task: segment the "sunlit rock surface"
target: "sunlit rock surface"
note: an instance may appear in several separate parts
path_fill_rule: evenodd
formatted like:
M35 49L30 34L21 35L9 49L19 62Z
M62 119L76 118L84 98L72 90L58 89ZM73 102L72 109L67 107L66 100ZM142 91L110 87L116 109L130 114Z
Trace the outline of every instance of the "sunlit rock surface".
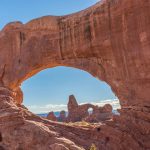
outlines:
M103 0L95 5L81 12L70 15L57 17L49 16L33 20L26 24L20 22L16 22L8 24L0 32L0 110L0 148L8 150L23 149L44 150L51 149L58 147L74 150L75 149L88 149L94 142L98 149L109 150L125 150L127 149L146 150L150 149L150 71L150 0ZM93 127L89 128L69 126L49 121L36 116L20 105L22 101L22 95L19 89L22 82L42 70L56 66L69 66L85 70L101 80L107 82L111 87L113 91L119 99L121 105L120 116L114 117L113 121L103 123L100 127Z
M49 112L47 116L47 120L48 119L52 121L57 121L57 117L55 116L54 112Z
M70 97L69 95L68 110L68 115L66 119L67 122L73 122L84 121L84 120L88 122L97 122L101 121L108 120L112 119L113 114L112 113L112 106L109 104L104 105L103 107L99 107L95 105L90 104L86 104L78 105L76 98L72 95ZM89 109L92 109L92 112L89 112Z
M97 123L97 122L109 120L113 118L112 106L110 104L106 104L102 107L96 106L98 105L88 104L90 103L79 105L77 102L76 97L75 99L74 95L70 95L69 97L68 106L67 104L68 109L67 116L65 111L60 111L60 113L58 117L55 116L54 112L49 112L47 116L47 119L54 121L63 122L79 122L84 121L93 123ZM93 110L90 110L91 109Z

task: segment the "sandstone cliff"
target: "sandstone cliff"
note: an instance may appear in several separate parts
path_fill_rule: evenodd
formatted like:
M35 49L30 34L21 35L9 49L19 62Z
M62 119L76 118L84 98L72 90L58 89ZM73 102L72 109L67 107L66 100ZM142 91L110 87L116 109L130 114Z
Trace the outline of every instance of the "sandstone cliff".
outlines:
M90 144L94 142L98 149L109 150L125 150L127 149L146 150L150 149L150 71L150 0L104 0L81 12L70 15L57 17L51 16L44 17L33 20L26 24L19 22L10 23L3 28L0 32L0 122L0 148L8 150L23 149L41 149L45 150L50 149L69 149L73 150L78 149L88 149ZM22 99L22 95L19 87L23 81L29 78L43 69L50 68L57 66L69 66L85 70L101 80L107 82L119 99L121 105L120 116L116 116L113 121L104 123L98 130L92 129L77 128L64 125L42 119L34 115L21 106Z

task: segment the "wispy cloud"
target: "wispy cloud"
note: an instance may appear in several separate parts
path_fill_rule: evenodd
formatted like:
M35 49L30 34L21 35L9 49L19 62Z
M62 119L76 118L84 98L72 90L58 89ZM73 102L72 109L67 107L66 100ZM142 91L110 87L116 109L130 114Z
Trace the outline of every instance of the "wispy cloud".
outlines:
M100 106L104 106L106 104L111 104L114 110L119 109L120 108L120 104L118 99L110 99L106 100L102 100L99 102L91 102L91 104ZM83 104L82 102L81 104Z
M46 113L51 111L55 111L53 112L63 110L67 110L67 105L61 104L58 105L54 104L46 104L48 105L39 106L37 105L27 106L29 110L35 113Z
M63 110L67 111L67 105L63 104L46 104L48 105L39 106L37 105L27 106L29 110L35 113L46 113L51 111L55 111L54 112ZM104 106L106 104L110 104L112 105L114 110L119 109L120 107L119 100L117 99L111 99L107 100L102 100L99 102L92 102L90 103L96 105L100 106ZM80 105L82 104L86 104L84 103L80 103Z

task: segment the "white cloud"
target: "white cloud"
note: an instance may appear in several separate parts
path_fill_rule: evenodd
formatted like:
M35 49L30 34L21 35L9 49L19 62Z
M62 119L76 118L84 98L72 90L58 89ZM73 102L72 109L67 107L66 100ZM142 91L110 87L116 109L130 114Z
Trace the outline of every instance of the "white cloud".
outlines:
M27 106L27 107L29 110L35 113L46 113L52 111L56 112L57 111L65 110L66 112L67 108L67 105L61 104L57 105L53 104L46 104L48 105L38 106L37 105Z
M111 104L114 110L121 108L120 107L119 100L117 99L110 99L106 100L102 100L99 102L91 102L91 104L100 106L104 106L106 104ZM83 103L82 102L82 104L83 104Z
M55 111L54 112L63 110L67 111L67 105L63 104L46 104L48 105L39 106L37 105L27 106L29 110L35 113L46 113L51 111ZM114 110L119 109L120 107L119 100L117 99L111 99L107 100L102 100L99 102L92 102L90 103L96 105L100 106L104 106L106 104L110 104L112 105ZM84 103L80 103L80 105L82 104Z

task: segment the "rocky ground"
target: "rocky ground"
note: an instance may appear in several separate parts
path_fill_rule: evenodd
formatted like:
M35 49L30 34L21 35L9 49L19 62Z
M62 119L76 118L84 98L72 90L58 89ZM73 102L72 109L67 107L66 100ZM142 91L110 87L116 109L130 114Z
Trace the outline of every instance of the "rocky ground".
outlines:
M65 16L48 16L32 20L26 24L19 22L8 23L0 32L0 150L64 150L88 150L93 142L99 150L150 150L150 70L150 0L102 0L95 5L81 12ZM20 86L24 81L42 70L57 66L63 66L74 67L88 72L95 77L109 84L112 90L118 98L121 106L121 110L119 110L120 116L114 116L112 121L105 121L98 126L88 128L64 124L47 120L34 115L22 106L23 96Z
M146 108L142 112L136 108L132 108L126 113L120 110L121 116L114 116L113 120L100 123L93 125L64 123L60 123L48 120L35 115L28 111L25 107L21 105L17 105L11 95L11 92L6 89L2 89L0 95L0 148L3 150L65 150L86 150L90 149L91 145L94 143L98 150L126 150L127 146L131 149L144 150L148 150L150 146L149 139L150 134L149 116Z

